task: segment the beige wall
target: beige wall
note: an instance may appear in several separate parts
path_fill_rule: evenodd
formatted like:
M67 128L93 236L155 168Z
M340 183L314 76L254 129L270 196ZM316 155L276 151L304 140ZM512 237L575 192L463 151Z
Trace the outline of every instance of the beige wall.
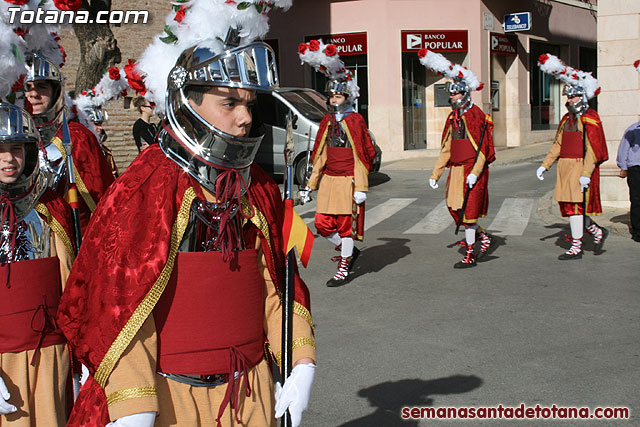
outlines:
M617 177L619 170L615 162L618 145L625 129L640 119L640 76L633 67L634 60L640 59L640 1L618 0L601 0L599 4L598 17L598 77L603 90L598 98L600 115L602 119L608 147L610 160L601 167L602 204L607 206L628 208L628 189L625 181Z
M518 34L518 57L508 62L508 66L500 73L501 89L501 108L496 121L496 142L498 146L511 147L551 140L556 131L531 131L530 117L529 68L536 65L529 64L529 38L560 44L566 52L565 61L575 64L579 62L579 46L596 47L596 15L585 8L552 1L541 2L529 0L382 0L348 1L323 0L303 1L297 0L289 12L273 15L269 38L279 39L282 84L292 86L311 85L296 54L298 45L307 35L366 32L368 38L369 116L370 127L382 148L384 161L420 156L438 155L443 122L449 112L449 108L435 108L433 102L433 84L445 82L426 70L428 86L426 92L427 150L404 150L400 34L400 30L467 30L469 49L466 55L447 55L454 57L475 72L486 87L481 93L473 93L473 100L486 111L490 96L491 64L496 62L489 50L489 31L483 29L484 12L493 15L494 32L502 32L502 20L505 13L530 11L533 16L533 31Z

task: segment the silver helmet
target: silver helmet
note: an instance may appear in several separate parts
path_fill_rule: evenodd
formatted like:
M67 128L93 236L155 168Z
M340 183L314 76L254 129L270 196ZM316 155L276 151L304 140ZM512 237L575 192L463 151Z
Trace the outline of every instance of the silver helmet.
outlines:
M461 110L460 113L466 112L473 104L471 100L471 92L466 82L462 79L457 78L447 83L446 89L450 96L461 92L462 97L456 101L450 102L450 104L453 110Z
M237 31L231 30L225 42L225 51L218 55L206 48L191 47L181 54L169 75L167 84L166 115L169 127L161 132L158 143L163 151L209 190L215 193L215 183L220 170L233 169L238 171L248 187L249 169L254 159L262 139L264 135L240 137L229 134L217 128L202 117L192 108L187 97L188 88L218 86L256 90L261 90L278 87L279 83L274 51L265 42L256 42L238 47Z
M20 221L32 210L47 187L47 180L44 174L39 170L39 147L41 143L41 138L33 118L23 109L15 105L0 102L0 145L11 144L24 144L24 170L14 183L6 183L0 182L0 197L11 200L16 216L16 220Z
M102 109L102 108L98 106L90 109L85 110L85 114L86 113L89 120L94 123L101 123L107 121L109 118L107 111Z
M336 94L341 94L345 97L345 101L340 104L335 106L331 104L329 100L327 100L327 104L330 111L336 113L336 112L340 113L348 110L351 106L354 100L350 98L350 91L348 87L348 82L344 80L328 80L325 86L325 93L330 97Z
M570 97L576 96L580 96L582 98L574 104L568 101L565 105L568 111L572 114L579 116L588 110L589 106L587 97L586 92L581 86L566 84L563 89L563 95Z
M45 146L49 145L62 123L62 112L65 107L64 90L64 80L58 67L52 61L38 53L30 53L25 56L25 60L27 71L27 75L25 79L25 90L29 82L45 81L51 84L52 90L52 96L51 101L45 112L33 115L34 120L43 139Z

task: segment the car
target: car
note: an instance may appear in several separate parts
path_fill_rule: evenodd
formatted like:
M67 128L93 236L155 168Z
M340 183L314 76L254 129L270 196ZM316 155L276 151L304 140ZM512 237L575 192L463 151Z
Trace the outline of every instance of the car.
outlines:
M303 88L279 88L274 90L260 91L257 95L257 105L254 114L255 121L264 127L261 131L264 137L256 155L255 161L273 176L280 176L286 173L284 150L287 122L287 116L290 111L294 114L292 119L295 151L294 153L293 172L295 182L304 185L312 169L310 157L321 120L328 112L326 104L326 97L313 89ZM373 162L372 171L378 171L380 167L382 152L375 142L375 137L369 132L376 151L376 155Z

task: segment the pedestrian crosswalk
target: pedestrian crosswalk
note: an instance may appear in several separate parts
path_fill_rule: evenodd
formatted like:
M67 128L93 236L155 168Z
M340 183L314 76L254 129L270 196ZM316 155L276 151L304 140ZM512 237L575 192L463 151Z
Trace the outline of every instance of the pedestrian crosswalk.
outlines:
M487 229L494 234L505 236L522 236L530 220L536 201L532 198L505 198L502 202L499 209L492 219L491 211L488 219L482 222L491 221ZM418 217L416 222L402 233L404 234L438 234L453 226L454 222L449 213L444 199L429 211ZM368 230L402 212L418 199L414 198L390 198L380 203L373 205L370 201L366 201L365 230ZM315 208L315 204L302 206L297 208L298 212L307 224L313 226ZM402 224L406 224L406 219Z

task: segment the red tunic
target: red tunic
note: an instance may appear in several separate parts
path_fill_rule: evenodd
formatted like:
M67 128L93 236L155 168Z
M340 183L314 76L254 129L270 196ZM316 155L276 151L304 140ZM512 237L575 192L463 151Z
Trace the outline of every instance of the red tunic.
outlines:
M481 153L478 160L483 163L476 183L469 193L463 223L467 225L477 222L478 218L486 216L488 208L488 196L489 164L495 161L495 151L492 137L493 123L478 106L474 105L462 116L469 139L450 140L450 157L447 167L464 166L464 175L462 181L465 187L463 193L467 191L466 178L474 169L477 150L482 136L482 132L486 119L488 123L480 149ZM442 136L442 147L451 138L455 112L451 112L445 124ZM449 209L454 221L458 221L461 209ZM448 177L447 192L450 192L451 172Z
M82 249L75 262L61 300L57 319L75 354L89 369L93 375L82 389L75 404L68 426L104 426L109 420L104 385L122 352L111 353L115 360L105 357L108 351L125 350L119 344L128 345L164 291L164 287L159 285L168 281L173 269L178 241L186 226L185 211L188 219L189 208L199 184L161 151L160 147L156 145L145 150L108 190L94 214L94 220L100 227L90 227L83 241ZM264 215L264 223L259 235L270 275L277 288L281 291L284 274L284 253L270 248L282 248L282 229L284 210L278 187L260 167L253 165L251 171L250 199L257 210ZM309 310L309 291L295 271L296 301ZM126 338L117 339L121 331ZM136 311L145 315L132 316Z
M64 343L64 337L53 321L55 317L62 289L60 273L60 263L57 256L19 261L0 266L0 277L10 276L8 286L0 285L0 353L14 353ZM71 214L68 204L52 190L47 189L39 200L46 208L50 217L40 214L49 225L53 220L63 228L56 231L56 227L52 227L53 231L59 233L61 240L69 243L68 251L73 249L72 243Z

